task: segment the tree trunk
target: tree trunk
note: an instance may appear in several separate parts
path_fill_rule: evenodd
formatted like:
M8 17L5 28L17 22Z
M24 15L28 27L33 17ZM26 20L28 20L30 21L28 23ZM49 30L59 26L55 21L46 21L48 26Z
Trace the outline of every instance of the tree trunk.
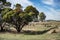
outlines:
M20 32L21 31L19 26L18 28L17 26L17 32Z
M16 28L17 32L20 32L20 25L16 25Z
M4 31L3 27L1 27L1 32Z
M18 26L17 28L17 32L21 32L21 31L24 26L23 24L22 26Z
M43 22L43 20L40 21Z
M1 32L6 31L3 29L6 23L5 21L4 23L0 24L1 30Z
M17 32L21 32L21 31L25 24L24 23L21 25L17 25L16 28Z
M15 24L16 26L16 28L17 32L21 32L22 28L25 26L26 22L24 21L23 21L20 23Z

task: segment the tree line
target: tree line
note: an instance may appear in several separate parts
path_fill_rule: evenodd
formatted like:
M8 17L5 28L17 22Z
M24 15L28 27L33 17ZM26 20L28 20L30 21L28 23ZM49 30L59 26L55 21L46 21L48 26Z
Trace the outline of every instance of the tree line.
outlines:
M43 12L39 13L39 11L34 7L30 5L28 6L23 10L22 8L23 8L21 4L16 4L14 9L9 8L11 7L11 3L9 2L4 2L6 3L2 2L5 3L0 6L4 5L5 6L1 9L0 7L0 15L1 13L0 23L1 31L5 30L2 28L4 27L3 24L4 22L7 23L17 26L14 28L18 31L16 32L20 32L25 25L28 25L29 22L33 21L33 19L38 18L38 14L39 16L41 21L43 22L44 19L45 21L46 16Z

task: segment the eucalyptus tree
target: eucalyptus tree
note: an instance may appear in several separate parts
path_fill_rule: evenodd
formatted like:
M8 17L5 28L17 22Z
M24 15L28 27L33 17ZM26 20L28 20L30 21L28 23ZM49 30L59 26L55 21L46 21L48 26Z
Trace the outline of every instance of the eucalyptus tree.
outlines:
M43 22L44 19L45 21L46 16L42 11L39 15L41 23L42 22Z
M20 32L25 25L27 25L30 22L32 21L32 16L34 15L30 13L27 13L22 10L22 6L20 4L16 4L16 8L14 10L10 10L11 11L5 12L5 14L3 12L2 17L4 22L6 22L15 25L16 27L13 28L16 28L17 31ZM6 11L6 10L5 11Z

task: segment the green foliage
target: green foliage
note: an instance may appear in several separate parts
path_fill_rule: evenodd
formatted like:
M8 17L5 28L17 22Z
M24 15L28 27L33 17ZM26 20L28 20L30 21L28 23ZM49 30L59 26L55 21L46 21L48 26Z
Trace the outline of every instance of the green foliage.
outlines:
M35 7L31 6L28 6L23 10L28 13L30 12L34 12L35 16L36 16L36 18L39 13L37 9Z
M12 11L7 12L3 17L3 20L8 21L10 20L13 15L14 17L14 12Z
M11 6L11 3L9 2L4 3L5 6Z
M34 16L36 14L33 12L29 12L30 17L31 16Z
M32 15L31 15L28 13L23 12L19 14L20 18L23 18L21 19L25 20L29 22L32 21Z
M19 14L20 18L24 18L25 17L25 13L23 12Z
M15 5L16 9L15 7L14 12L18 13L23 12L22 9L22 8L21 4L17 4Z
M39 16L40 16L40 19L43 23L43 19L44 21L46 17L44 13L42 11Z
M14 6L18 7L22 7L21 4L17 4Z
M25 14L25 18L28 22L32 21L32 16L28 14Z
M12 10L11 8L4 8L1 13L2 13L2 17L8 12Z

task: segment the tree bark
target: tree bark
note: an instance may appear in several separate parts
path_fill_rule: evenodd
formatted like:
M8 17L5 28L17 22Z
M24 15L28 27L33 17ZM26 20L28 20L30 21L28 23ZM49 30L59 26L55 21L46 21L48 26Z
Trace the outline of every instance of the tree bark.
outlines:
M20 33L20 25L16 24L16 27L15 27L18 33L19 31Z
M16 28L17 32L21 32L22 29L25 25L25 23L24 23L20 25L16 25Z
M27 24L25 20L20 23L16 22L15 26L16 24L16 28L17 32L21 32L22 28Z
M1 32L4 31L3 27L1 27Z
M21 31L19 26L18 28L17 26L17 32L20 32Z
M17 32L21 32L21 31L24 26L24 24L22 25L17 27Z

